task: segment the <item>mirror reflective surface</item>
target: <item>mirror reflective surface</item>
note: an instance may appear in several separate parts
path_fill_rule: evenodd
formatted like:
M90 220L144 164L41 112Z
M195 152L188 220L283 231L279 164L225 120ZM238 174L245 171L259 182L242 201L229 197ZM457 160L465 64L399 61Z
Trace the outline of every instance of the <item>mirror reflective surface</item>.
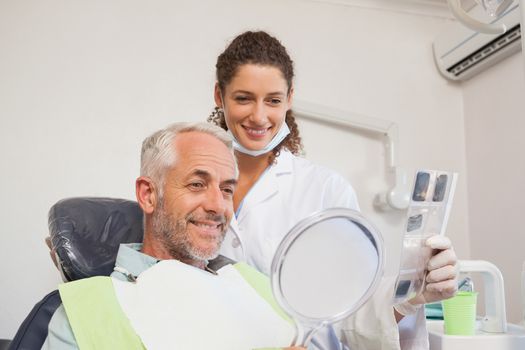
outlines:
M334 208L316 213L298 223L283 239L273 259L271 276L273 293L280 306L296 321L301 345L307 345L314 332L323 325L336 322L350 315L365 303L375 290L383 269L383 244L381 234L359 213L350 209Z

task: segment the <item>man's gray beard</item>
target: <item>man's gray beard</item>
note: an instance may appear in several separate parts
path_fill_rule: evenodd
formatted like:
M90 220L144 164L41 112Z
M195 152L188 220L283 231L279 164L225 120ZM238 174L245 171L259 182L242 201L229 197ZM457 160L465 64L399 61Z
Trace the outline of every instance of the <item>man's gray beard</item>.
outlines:
M174 221L171 215L165 212L162 199L159 206L155 211L152 218L153 235L160 240L163 246L173 258L180 260L207 261L216 258L219 254L219 250L224 238L226 229L224 229L217 245L217 249L212 252L208 252L193 246L189 240L187 229L188 223L192 218L191 213L185 218ZM223 227L226 225L224 222Z

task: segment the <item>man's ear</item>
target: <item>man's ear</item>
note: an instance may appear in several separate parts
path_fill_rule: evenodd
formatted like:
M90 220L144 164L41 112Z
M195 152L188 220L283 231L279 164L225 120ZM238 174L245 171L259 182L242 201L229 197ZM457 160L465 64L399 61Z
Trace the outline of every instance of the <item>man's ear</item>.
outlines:
M154 182L148 177L140 176L136 181L136 198L139 205L145 214L152 214L155 209L157 205L157 189Z
M214 94L214 99L217 107L222 108L223 108L223 104L221 91L219 86L218 82L215 83Z

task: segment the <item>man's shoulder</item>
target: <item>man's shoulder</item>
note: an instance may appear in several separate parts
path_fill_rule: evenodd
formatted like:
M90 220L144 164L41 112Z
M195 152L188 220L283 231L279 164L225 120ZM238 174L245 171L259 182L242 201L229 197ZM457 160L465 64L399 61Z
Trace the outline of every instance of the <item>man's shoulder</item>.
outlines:
M63 304L61 304L57 309L53 315L50 321L48 328L48 335L43 345L42 349L65 350L78 349L76 341Z
M48 328L48 334L43 346L42 349L55 349L59 350L66 349L78 349L78 347L64 304L72 296L78 295L79 293L85 296L90 291L84 287L95 284L102 279L110 279L110 277L104 276L98 276L74 281L62 284L59 287L61 297L63 302L59 306L51 317Z

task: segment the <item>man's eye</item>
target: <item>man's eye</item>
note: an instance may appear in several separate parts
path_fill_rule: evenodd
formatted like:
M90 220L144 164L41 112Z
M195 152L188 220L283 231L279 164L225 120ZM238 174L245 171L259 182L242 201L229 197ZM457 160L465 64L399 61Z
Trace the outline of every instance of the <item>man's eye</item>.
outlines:
M229 196L233 196L234 191L233 188L223 188L222 190L225 194Z
M204 184L199 182L192 182L194 183L190 183L189 186L191 189L195 189L196 190L204 188Z

